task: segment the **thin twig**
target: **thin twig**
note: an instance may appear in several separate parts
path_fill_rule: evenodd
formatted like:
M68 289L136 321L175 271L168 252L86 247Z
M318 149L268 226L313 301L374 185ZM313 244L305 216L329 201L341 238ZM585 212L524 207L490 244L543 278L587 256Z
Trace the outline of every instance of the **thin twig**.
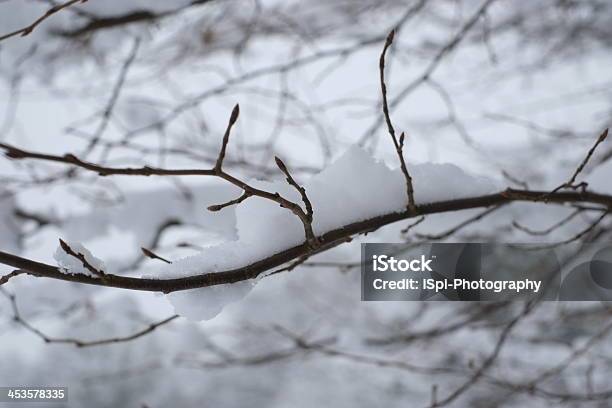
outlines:
M577 168L569 180L561 185L554 189L551 193L554 193L562 189L566 188L577 189L582 187L586 187L587 184L583 182L576 185L574 184L578 175L580 174L591 158L599 144L605 141L608 135L608 129L605 129L600 135L583 160Z
M530 246L527 250L537 250L554 248L575 242L580 240L595 229L604 219L606 217L609 215L610 211L604 212L596 219L585 228L576 234L569 238L565 240L553 243L544 244L536 246Z
M108 126L111 117L122 90L128 73L137 55L140 44L140 38L136 38L130 51L125 61L122 66L111 95L102 113L100 123L84 152L82 155L87 156L95 147L99 142Z
M10 302L13 313L13 321L40 338L46 343L56 343L71 344L80 348L128 342L144 336L152 332L158 328L171 322L179 317L178 315L173 315L156 322L150 324L146 327L129 335L93 340L83 340L75 338L67 338L53 337L48 335L25 320L21 314L17 304L16 295L3 289L2 292Z
M141 250L144 255L149 258L154 259L160 260L168 264L172 264L172 262L156 254L150 250L146 248L142 247Z
M516 184L518 185L522 188L526 190L530 188L527 182L518 179L505 170L501 171L502 176L511 182Z
M152 238L148 244L147 243L147 248L151 250L155 250L158 246L164 233L170 228L183 225L183 223L180 219L171 217L162 222L157 226ZM143 254L132 262L122 267L119 271L122 272L130 272L135 270L143 263L147 256Z
M388 130L396 150L400 163L401 170L406 180L406 188L408 200L408 209L414 213L416 210L412 180L412 179L407 169L403 154L404 138L404 133L402 132L398 140L395 133L395 130L390 117L389 108L387 98L387 91L384 74L385 66L385 57L387 50L393 42L395 32L393 29L387 37L383 50L380 56L379 63L380 83L382 95L383 111Z
M424 221L425 221L425 216L422 216L404 228L400 231L402 235L403 234L406 234L412 229L417 226Z
M425 69L412 81L403 88L389 103L389 108L394 109L409 95L420 86L426 83L427 79L431 77L441 64L445 57L451 53L463 40L481 17L486 11L496 0L485 0L481 6L476 11L466 22L457 33L445 46L440 49ZM384 117L378 116L372 125L365 132L358 142L361 144L365 143L367 139L371 138L382 124Z
M214 171L219 174L221 173L223 161L225 157L227 145L228 145L230 133L233 126L236 122L238 118L240 109L237 103L232 110L228 124L222 140L222 144L216 163L214 167Z
M446 238L452 235L458 231L471 224L480 220L501 208L501 204L487 209L479 213L474 216L469 218L453 227L444 232L437 234L416 234L417 238L432 240L438 240Z
M566 224L574 218L585 210L581 208L577 208L577 209L564 218L558 222L543 230L534 230L524 226L516 221L512 221L512 226L530 235L539 236L547 235L561 227Z
M503 328L496 342L493 350L471 377L444 398L430 405L430 408L438 408L449 404L455 400L478 382L489 368L494 364L510 334L513 328L529 313L533 310L534 303L528 303L520 314L511 319Z
M0 149L4 150L7 157L18 160L27 159L32 159L60 163L75 166L90 171L94 172L101 176L119 175L142 176L150 176L154 175L159 176L215 176L213 169L166 169L147 166L132 168L128 167L124 168L116 168L108 167L84 161L74 155L69 153L62 156L28 151L16 147L5 143L0 143Z
M305 188L301 186L294 180L284 162L279 158L275 155L275 161L280 170L284 173L286 177L286 181L292 186L300 193L301 197L306 209L306 214L309 221L312 222L313 216L313 210L312 205L307 195Z
M235 199L227 201L227 202L220 204L211 205L207 207L208 210L212 212L216 212L221 210L226 207L242 203L244 201L248 198L252 196L249 192L244 192L241 196Z
M3 285L9 281L10 279L19 275L27 273L27 271L21 270L14 270L14 271L6 275L0 276L0 286Z
M37 28L38 25L48 18L62 10L71 6L77 3L84 3L88 0L71 0L64 3L54 6L48 10L40 17L31 24L27 26L9 33L0 36L0 42L7 39L18 35L23 37L28 35Z

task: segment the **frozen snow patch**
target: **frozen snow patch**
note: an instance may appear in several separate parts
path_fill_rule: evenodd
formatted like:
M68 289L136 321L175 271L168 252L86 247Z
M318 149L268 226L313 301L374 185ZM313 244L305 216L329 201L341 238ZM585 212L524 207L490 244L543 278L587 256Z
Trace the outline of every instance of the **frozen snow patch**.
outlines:
M176 313L190 320L194 321L209 320L217 316L222 311L225 306L243 299L251 290L255 284L253 281L243 281L231 284L227 284L170 293L167 297L173 306Z
M96 276L84 266L82 261L69 254L59 245L54 254L54 258L57 262L59 268L64 272L70 274L81 274L91 276ZM80 243L72 242L67 242L68 245L75 253L83 255L86 261L94 268L99 271L105 271L105 265L103 261L93 256L91 252Z

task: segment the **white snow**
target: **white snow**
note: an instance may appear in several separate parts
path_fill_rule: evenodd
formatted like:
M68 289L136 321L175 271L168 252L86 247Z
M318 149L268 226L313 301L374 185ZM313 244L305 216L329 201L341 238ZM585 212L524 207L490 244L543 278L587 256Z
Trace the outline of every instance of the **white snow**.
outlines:
M374 159L359 147L352 147L330 166L303 184L314 208L313 223L315 233L319 235L347 224L390 213L402 211L407 205L405 178L399 169L391 169L385 164ZM236 213L238 240L207 248L199 254L176 261L172 264L161 267L150 276L159 279L183 277L244 267L256 261L304 242L304 233L300 221L289 211L268 200L253 197L237 206ZM416 203L425 203L491 193L500 189L490 179L469 175L458 167L450 164L427 164L408 166L413 178ZM192 319L209 319L215 317L222 309L224 305L243 298L253 287L255 283L223 285L174 293L168 297L178 313ZM286 198L301 204L300 195L283 180L273 182L251 181L252 185L270 191L278 192Z
M612 174L612 160L607 160L597 167L589 174L584 178L588 183L589 189L600 193L607 194L612 194L612 186L610 182L610 174ZM605 144L600 151L605 152ZM610 150L606 151L609 155Z
M95 276L92 272L85 268L82 261L64 251L60 245L54 254L54 259L57 261L58 267L62 269L65 273L72 274L81 274L91 276ZM75 253L82 254L90 265L99 271L105 271L105 265L103 261L93 256L91 252L81 244L76 242L66 242Z
M220 285L199 289L194 289L185 291L170 293L167 297L172 304L176 313L190 320L196 321L209 320L217 316L223 309L227 305L238 301L244 298L251 290L255 283L250 281L243 281L228 285Z

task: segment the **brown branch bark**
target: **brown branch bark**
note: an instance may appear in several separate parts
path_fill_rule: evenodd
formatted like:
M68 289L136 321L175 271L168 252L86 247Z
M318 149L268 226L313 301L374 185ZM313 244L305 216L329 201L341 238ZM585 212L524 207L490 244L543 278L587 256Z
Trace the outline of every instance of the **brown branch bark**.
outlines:
M204 273L188 277L171 279L151 279L120 276L106 273L103 280L93 276L64 274L59 268L0 251L0 263L24 270L32 275L73 282L135 290L163 292L167 293L171 292L237 282L255 278L267 271L306 256L325 251L342 243L354 235L374 230L386 225L416 216L410 210L382 215L340 227L318 237L321 246L314 251L306 242L270 256L240 268L212 273ZM422 215L458 211L468 209L488 207L514 202L543 202L542 197L547 194L546 202L550 204L581 203L597 204L612 209L612 195L607 195L589 192L559 192L552 194L541 191L515 190L509 189L498 193L475 197L435 202L417 206L417 214Z

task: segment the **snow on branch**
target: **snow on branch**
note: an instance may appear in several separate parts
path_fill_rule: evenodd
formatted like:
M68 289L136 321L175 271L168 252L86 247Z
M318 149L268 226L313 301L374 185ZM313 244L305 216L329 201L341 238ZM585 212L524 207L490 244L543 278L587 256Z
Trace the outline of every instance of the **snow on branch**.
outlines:
M81 244L77 243L68 243L61 239L59 239L60 245L54 255L54 259L58 262L58 266L66 273L73 274L78 274L92 276L102 278L107 274L104 271L105 267L103 261L92 255L90 251Z
M241 112L237 104L232 110L214 167L206 169L172 169L153 167L109 167L87 161L72 154L57 155L28 151L3 143L0 147L7 157L17 160L31 159L62 164L96 173L102 176L120 175L139 176L207 176L221 179L241 190L240 197L207 207L212 213L236 205L237 240L206 248L197 255L172 261L160 257L151 250L142 248L144 256L166 262L139 278L107 273L103 262L81 245L62 241L55 255L58 266L48 265L0 251L0 263L19 269L1 280L1 284L17 274L26 273L36 276L95 285L167 293L178 314L195 319L209 319L218 314L223 307L246 296L260 277L276 270L290 270L310 257L351 240L354 235L366 233L398 221L438 213L480 208L484 211L447 232L432 238L443 238L468 224L479 220L506 204L518 201L549 204L586 203L599 205L604 212L597 224L612 210L612 196L588 191L585 183L575 184L576 179L607 135L607 130L602 134L568 182L549 192L528 190L504 189L488 178L471 175L459 167L449 164L407 164L403 155L404 133L397 137L390 115L386 84L384 74L386 52L393 42L394 31L388 35L379 60L380 80L383 103L383 115L400 163L399 169L391 169L355 146L322 171L301 184L294 179L287 165L279 158L275 157L276 165L285 178L276 182L244 181L227 172L223 166L232 131ZM489 0L481 8L482 12L493 0ZM175 225L177 221L171 220L164 225ZM247 200L258 196L261 200ZM581 239L584 233L572 239Z
M0 252L0 262L23 270L32 275L88 284L168 293L177 313L194 319L213 318L226 305L247 295L258 278L264 274L344 243L354 235L368 232L398 221L428 214L457 211L474 208L491 208L485 214L504 204L519 201L554 204L573 203L586 203L597 204L608 210L612 208L612 196L587 191L549 192L510 189L502 190L489 179L470 175L456 166L448 164L431 164L407 165L414 182L414 187L419 193L415 213L406 208L405 178L401 169L392 169L374 159L358 147L353 147L326 169L309 179L301 187L294 179L272 182L251 181L247 184L237 180L246 193L259 192L266 198L271 194L273 199L241 201L236 211L238 240L207 248L197 255L173 261L147 273L145 277L137 278L105 273L103 263L78 243L59 247L56 256L60 268ZM316 216L310 219L312 232L320 246L314 249L304 238L304 229L301 220L279 205L279 197L295 205L307 218L311 208L316 209ZM306 211L294 203L302 198L302 189L308 191ZM288 179L290 174L282 161L279 167Z

